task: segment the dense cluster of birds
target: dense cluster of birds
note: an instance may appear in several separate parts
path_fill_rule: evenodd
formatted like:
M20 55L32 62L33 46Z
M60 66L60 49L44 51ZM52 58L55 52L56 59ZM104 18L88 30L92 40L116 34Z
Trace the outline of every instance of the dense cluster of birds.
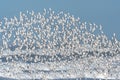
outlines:
M69 13L64 13L63 11L56 13L53 10L49 9L50 10L43 9L45 10L41 13L39 12L37 13L33 11L30 12L28 11L24 13L20 12L20 16L19 17L13 16L15 17L11 18L4 17L4 19L0 21L0 37L2 38L0 44L0 60L2 60L2 62L11 62L16 63L15 66L17 66L17 61L22 61L27 63L36 63L40 62L44 63L50 70L54 70L62 66L69 65L66 67L70 67L73 71L77 70L74 68L79 68L76 73L72 72L69 73L69 77L71 73L72 74L76 75L80 72L83 73L82 74L86 72L90 72L94 74L94 69L98 72L95 74L105 72L104 70L106 70L105 77L107 73L108 74L119 75L119 73L114 74L113 72L119 72L119 64L120 46L120 42L116 37L115 32L113 35L112 39L109 39L104 33L101 25L99 26L94 23L82 22L81 22L79 17L77 18L72 15ZM24 66L25 69L23 69L24 72L28 72L28 73L33 69L32 64L29 64L29 66ZM118 61L118 65L116 69L114 69L114 65L112 65L114 61ZM40 70L42 65L34 64L39 66L34 66L34 70L38 68ZM22 68L20 65L17 70ZM60 64L55 62L58 61L60 62ZM44 75L45 74L44 72L40 75ZM7 53L8 51L8 55L3 55ZM64 72L61 74L64 75L63 73L68 74ZM13 53L11 54L9 55L9 53ZM49 62L47 63L45 64L45 62ZM7 70L10 71L11 69Z
M3 51L8 49L12 51L16 51L18 50L31 52L41 54L45 54L53 56L57 54L64 55L70 55L74 56L74 54L76 55L83 56L87 56L91 55L98 56L102 55L103 56L108 56L108 55L112 56L119 53L120 49L120 43L116 38L115 33L113 36L111 40L109 40L107 36L104 33L101 25L99 26L93 23L81 22L79 17L77 18L73 17L75 16L68 13L63 13L62 11L58 13L56 13L52 10L50 9L48 10L44 9L44 10L41 14L40 12L36 13L33 11L30 12L28 11L25 13L20 12L20 18L17 18L15 15L14 17L9 19L6 17L0 22L0 32L2 35L2 41L1 50L1 54L3 54ZM40 49L43 52L39 52Z

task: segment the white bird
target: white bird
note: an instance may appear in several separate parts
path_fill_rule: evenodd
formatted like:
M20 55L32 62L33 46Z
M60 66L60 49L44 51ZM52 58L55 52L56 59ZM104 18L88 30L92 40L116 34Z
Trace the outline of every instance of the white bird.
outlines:
M4 29L0 29L0 32L4 32L5 30Z

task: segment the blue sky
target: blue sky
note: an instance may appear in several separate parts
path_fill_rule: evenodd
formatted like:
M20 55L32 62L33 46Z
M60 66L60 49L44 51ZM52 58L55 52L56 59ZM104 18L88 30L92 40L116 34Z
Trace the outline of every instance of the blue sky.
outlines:
M49 9L47 8L51 8L56 11L61 11L68 12L76 16L76 17L80 17L82 22L87 21L85 22L97 23L95 24L99 25L101 24L106 35L108 35L110 38L114 32L120 40L120 0L0 0L0 20L4 18L4 16L9 17L18 16L20 11L25 12L28 10L28 11L32 11L33 10L37 12L39 12L43 11L44 8Z

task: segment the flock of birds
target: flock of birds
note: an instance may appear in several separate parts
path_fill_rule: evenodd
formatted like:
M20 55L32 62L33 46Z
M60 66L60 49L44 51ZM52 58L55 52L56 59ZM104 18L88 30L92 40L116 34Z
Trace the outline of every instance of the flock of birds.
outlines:
M69 13L65 13L62 11L56 14L53 10L49 9L49 10L44 9L44 10L41 14L40 12L36 13L33 11L30 12L28 11L25 13L20 12L20 19L15 16L14 17L9 19L10 18L4 17L4 18L0 23L0 33L2 37L1 41L0 50L0 56L3 55L5 50L9 50L10 52L14 52L19 53L15 56L11 55L11 56L6 57L6 61L14 60L23 58L22 59L25 61L29 62L30 59L25 59L32 57L34 63L35 62L40 61L42 58L42 62L49 61L53 61L60 60L58 61L65 60L71 60L75 58L87 57L92 56L101 57L112 57L116 55L120 54L120 43L116 38L115 34L114 33L112 39L108 39L108 38L104 33L101 25L99 26L93 23L81 22L79 17L75 18L74 16ZM24 53L25 50L25 54L21 54Z

